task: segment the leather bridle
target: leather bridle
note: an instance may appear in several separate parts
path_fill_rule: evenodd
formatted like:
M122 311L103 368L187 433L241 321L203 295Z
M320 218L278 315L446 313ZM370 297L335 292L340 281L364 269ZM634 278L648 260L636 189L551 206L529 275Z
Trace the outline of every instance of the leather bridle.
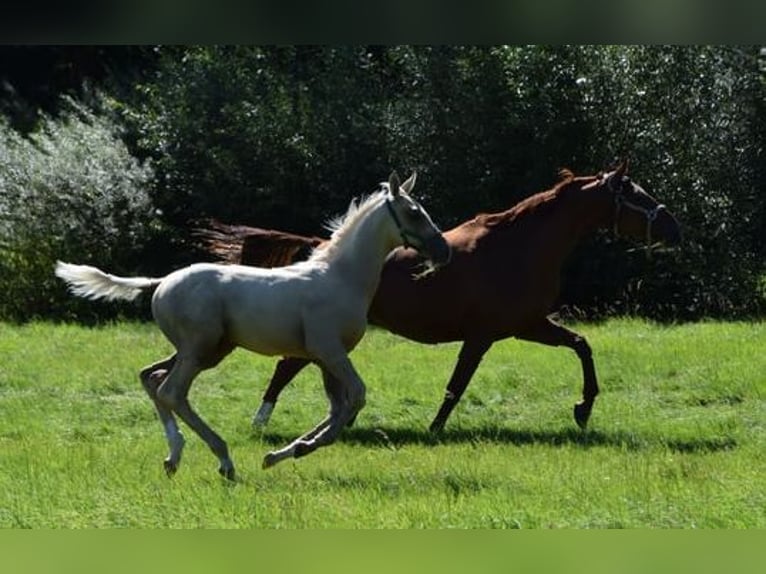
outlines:
M403 245L408 248L411 247L418 249L409 239L415 238L419 244L423 244L419 237L415 236L404 229L390 199L386 197L385 204L396 226L403 241Z
M630 209L639 213L643 214L646 220L646 242L647 246L652 246L652 235L651 231L652 225L661 211L666 210L665 204L658 204L652 208L647 208L632 202L626 198L623 189L623 183L631 181L626 177L622 178L616 187L613 183L613 176L607 180L608 187L614 194L615 209L613 229L615 237L619 237L619 226L620 214L623 207Z

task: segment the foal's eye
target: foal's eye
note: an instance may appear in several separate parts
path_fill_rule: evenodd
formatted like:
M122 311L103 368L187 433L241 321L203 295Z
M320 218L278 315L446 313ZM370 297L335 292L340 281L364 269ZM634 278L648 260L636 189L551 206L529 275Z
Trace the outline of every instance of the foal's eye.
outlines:
M412 221L416 221L420 218L421 210L416 206L412 205L407 207L406 214L407 219Z

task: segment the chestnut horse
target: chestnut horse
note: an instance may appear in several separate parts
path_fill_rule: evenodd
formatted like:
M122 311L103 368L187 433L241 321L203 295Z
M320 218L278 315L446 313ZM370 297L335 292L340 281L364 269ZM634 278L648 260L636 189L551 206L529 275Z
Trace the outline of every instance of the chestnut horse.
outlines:
M368 315L371 323L420 343L464 341L441 406L429 429L440 432L483 358L494 342L510 337L574 350L580 360L583 373L582 401L574 406L574 418L581 429L586 427L598 389L591 349L584 337L554 322L548 315L559 294L560 270L566 257L583 237L601 228L612 228L616 234L643 240L650 246L656 239L672 246L680 241L679 225L669 211L626 176L627 163L623 163L616 171L595 176L575 177L569 170L561 170L562 180L551 189L531 196L504 212L480 215L444 233L453 254L451 264L433 275L414 279L420 260L415 250L399 248L388 257ZM227 241L213 241L212 250L221 253L233 242L245 240L241 250L241 263L259 265L277 253L289 258L297 249L316 246L321 239L253 229L246 235L232 233ZM265 425L282 389L309 361L296 357L280 360L253 423ZM289 259L268 262L286 264Z
M359 203L353 203L344 217L331 222L332 236L324 249L316 251L308 260L277 269L262 269L240 265L196 264L177 270L162 278L117 277L90 266L58 262L54 273L68 284L74 294L94 299L134 299L142 290L154 290L151 309L156 322L175 349L174 354L143 369L140 378L154 404L165 431L170 451L163 465L170 476L177 470L185 443L175 418L175 414L197 433L219 459L219 473L233 480L234 468L226 442L193 410L187 398L192 382L201 371L214 367L237 346L265 355L297 356L316 362L321 368L330 408L328 416L314 428L283 448L265 455L264 468L290 457L298 458L335 441L340 432L365 404L365 387L348 356L366 331L368 308L375 293L386 256L397 246L409 243L440 266L450 259L450 248L424 209L407 194L414 184L415 174L401 185L395 172L381 190Z

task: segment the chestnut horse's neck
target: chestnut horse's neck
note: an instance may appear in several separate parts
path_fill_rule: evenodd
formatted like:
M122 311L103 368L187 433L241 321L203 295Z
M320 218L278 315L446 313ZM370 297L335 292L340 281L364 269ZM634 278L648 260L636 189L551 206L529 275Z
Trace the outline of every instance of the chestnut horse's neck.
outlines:
M477 217L478 222L489 228L522 225L533 227L539 226L552 232L554 228L565 231L575 240L600 228L610 227L613 223L615 206L613 195L597 183L599 178L595 176L579 177L570 176L563 180L553 188L528 197L506 211L492 214L482 214Z
M613 194L599 184L599 177L572 177L563 180L553 188L528 197L508 210L500 213L480 215L473 221L486 231L485 243L497 245L501 249L506 249L510 246L521 247L526 251L534 254L534 260L547 262L547 270L557 270L581 239L601 228L607 228L613 225L615 204Z

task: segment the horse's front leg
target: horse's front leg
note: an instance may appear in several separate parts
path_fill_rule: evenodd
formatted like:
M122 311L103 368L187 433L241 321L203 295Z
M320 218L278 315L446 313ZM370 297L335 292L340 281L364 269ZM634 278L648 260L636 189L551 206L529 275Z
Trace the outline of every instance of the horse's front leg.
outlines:
M342 429L354 419L365 403L365 386L347 356L333 362L321 363L325 390L330 401L330 411L328 416L315 427L285 447L267 454L263 461L263 468L268 468L287 458L298 458L309 454L318 448L331 444L336 440Z
M264 394L261 404L252 421L253 426L260 427L265 426L268 422L280 393L302 369L306 367L311 361L307 359L299 358L285 357L278 362L269 384Z
M491 340L471 338L467 338L461 348L456 366L448 383L442 404L436 416L428 429L432 432L438 432L442 431L452 411L460 400L483 357L492 344Z
M574 406L574 418L580 428L586 429L595 399L599 392L594 364L592 358L592 351L586 339L582 336L556 323L549 318L546 318L531 329L517 336L518 338L553 346L564 346L574 350L581 362L583 374L583 400Z
M297 458L307 455L318 447L316 440L319 435L324 433L329 428L334 417L338 416L338 406L341 402L336 398L335 385L335 381L325 369L322 369L323 380L326 392L331 403L329 415L312 429L299 437L285 447L276 451L269 453L264 459L262 467L267 468L287 458Z

